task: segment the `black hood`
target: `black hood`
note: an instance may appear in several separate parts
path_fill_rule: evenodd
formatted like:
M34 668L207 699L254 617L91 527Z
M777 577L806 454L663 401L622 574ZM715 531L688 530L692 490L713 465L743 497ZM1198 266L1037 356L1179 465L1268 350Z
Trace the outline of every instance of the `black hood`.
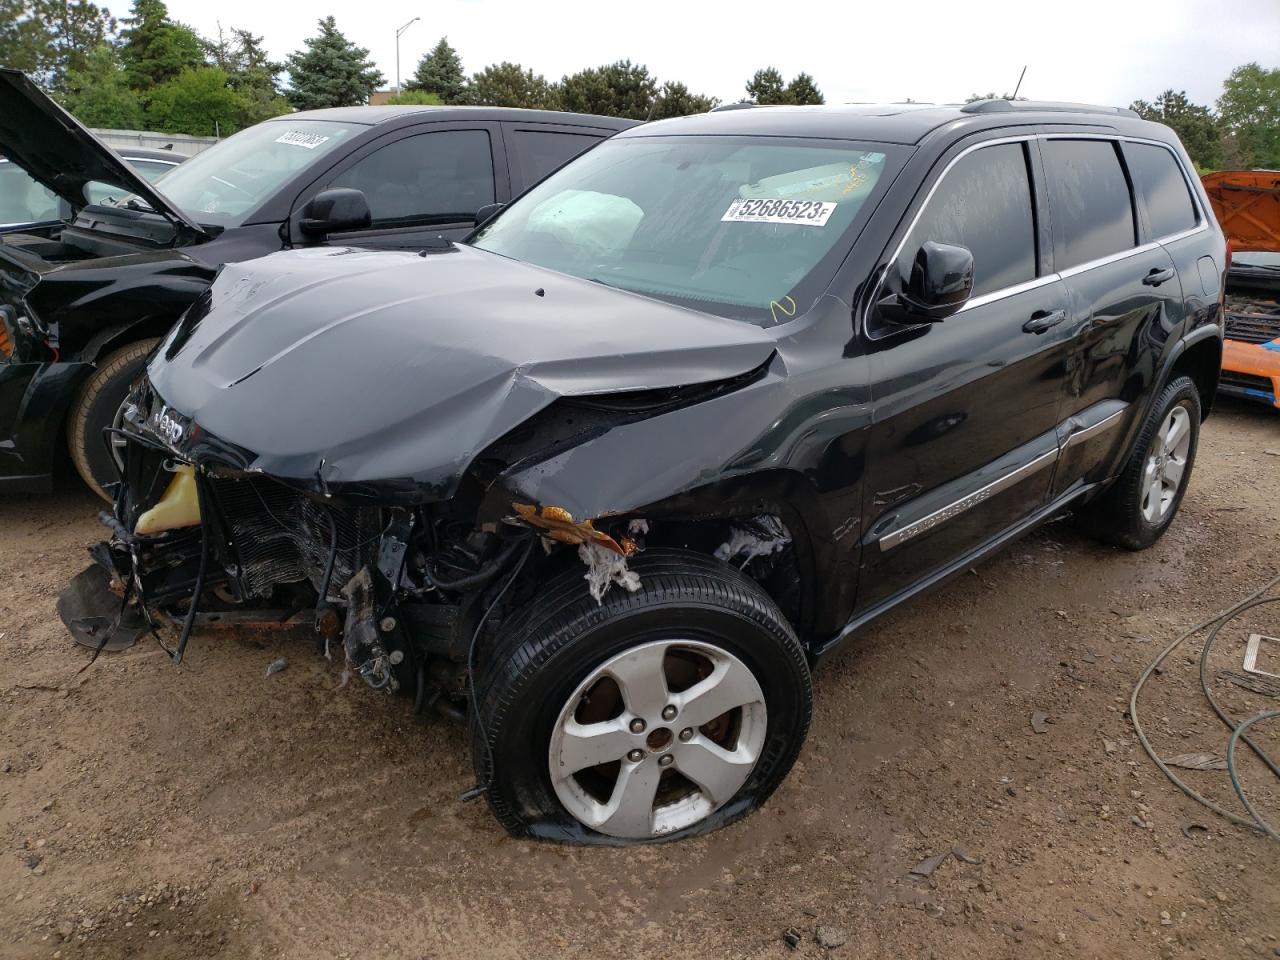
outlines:
M462 246L425 255L321 248L283 253L223 269L205 301L171 335L148 367L151 384L168 407L194 420L199 431L253 453L252 468L283 478L318 478L324 486L410 480L424 499L446 498L478 452L559 397L663 388L716 381L748 372L767 361L776 343L765 330L746 322L707 315Z
M0 152L78 211L86 205L84 187L90 182L101 181L133 192L159 214L197 233L205 233L204 229L166 199L136 171L19 71L0 68Z

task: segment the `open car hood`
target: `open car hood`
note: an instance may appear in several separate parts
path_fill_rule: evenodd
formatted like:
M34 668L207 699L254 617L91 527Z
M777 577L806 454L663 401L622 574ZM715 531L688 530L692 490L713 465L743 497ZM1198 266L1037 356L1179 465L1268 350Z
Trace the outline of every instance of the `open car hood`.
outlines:
M0 67L0 153L77 210L86 206L84 188L89 182L100 181L120 187L138 196L160 215L199 234L207 232L170 202L120 157L42 91L20 71Z
M1202 182L1211 202L1215 215L1234 251L1280 252L1280 171L1253 170L1249 171L1221 171L1203 176Z
M321 487L395 482L421 500L448 498L472 460L489 445L558 398L707 384L751 372L773 355L777 341L761 327L668 304L461 245L423 254L328 248L284 252L223 269L212 288L171 333L148 366L149 382L166 408L192 421L191 437L211 436L251 454L247 467L286 479L314 481Z

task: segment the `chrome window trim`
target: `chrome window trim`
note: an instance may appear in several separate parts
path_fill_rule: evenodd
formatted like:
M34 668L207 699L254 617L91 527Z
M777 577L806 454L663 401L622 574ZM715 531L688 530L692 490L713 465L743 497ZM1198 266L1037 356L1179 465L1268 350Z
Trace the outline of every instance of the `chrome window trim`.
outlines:
M121 154L121 159L131 163L136 162L144 162L161 164L173 167L180 165L180 161L159 158L147 157L134 157Z
M880 538L878 542L881 551L885 552L948 521L1023 480L1056 461L1060 450L1054 449L1007 473L979 489L907 525Z
M1062 447L1063 451L1088 440L1119 425L1124 414L1128 411L1128 406L1106 417L1097 423L1078 430L1069 435Z
M986 147L1004 144L1057 139L1078 140L1082 139L1137 143L1161 147L1172 155L1192 199L1198 221L1196 226L1176 233L1159 237L1125 250L973 298L960 309L957 314L1114 262L1154 250L1164 244L1174 242L1208 230L1209 223L1199 196L1192 186L1182 159L1170 145L1160 140L1116 134L1056 132L1052 133L1027 134L983 141L967 147L950 160L929 189L885 266L885 274L877 281L872 295L862 313L862 329L870 339L877 340L892 334L873 335L867 323L871 308L878 300L889 269L896 263L917 223L943 181L957 163L971 153ZM915 329L922 325L902 326L903 330Z

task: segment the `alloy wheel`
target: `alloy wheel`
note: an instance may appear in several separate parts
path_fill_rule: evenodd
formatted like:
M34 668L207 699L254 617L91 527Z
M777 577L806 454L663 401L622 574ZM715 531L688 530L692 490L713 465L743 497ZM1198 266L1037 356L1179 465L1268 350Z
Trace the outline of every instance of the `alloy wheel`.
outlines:
M1157 524L1167 516L1176 498L1186 473L1192 433L1190 415L1186 407L1179 405L1171 409L1153 439L1143 473L1141 492L1142 496L1141 507L1143 516L1149 524Z
M753 673L739 658L719 647L703 642L673 640L643 643L613 657L594 669L570 696L560 712L551 736L549 759L550 780L561 803L574 818L594 831L618 838L641 839L677 832L698 823L732 799L746 782L759 760L766 736L767 716L763 690Z

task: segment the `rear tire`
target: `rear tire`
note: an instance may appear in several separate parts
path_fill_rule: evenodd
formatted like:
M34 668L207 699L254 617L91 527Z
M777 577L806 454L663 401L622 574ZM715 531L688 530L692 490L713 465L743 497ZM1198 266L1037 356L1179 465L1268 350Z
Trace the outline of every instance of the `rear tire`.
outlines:
M1181 376L1172 380L1162 391L1140 431L1121 475L1105 493L1082 510L1080 516L1083 528L1096 539L1132 550L1147 549L1161 537L1173 521L1189 483L1197 448L1201 417L1200 394L1190 377Z
M68 415L67 439L69 451L77 471L88 486L103 499L112 500L109 488L119 480L103 431L114 425L131 386L144 367L146 358L160 340L148 339L126 345L101 358L94 372L78 390Z
M791 769L808 729L812 695L807 659L792 629L768 595L741 572L712 558L686 551L654 549L629 564L642 580L635 594L613 585L599 604L589 596L580 568L559 575L540 589L536 601L501 632L476 685L477 722L473 724L473 761L494 815L512 834L583 843L651 843L701 834L731 823L762 804ZM603 760L576 767L600 747Z

